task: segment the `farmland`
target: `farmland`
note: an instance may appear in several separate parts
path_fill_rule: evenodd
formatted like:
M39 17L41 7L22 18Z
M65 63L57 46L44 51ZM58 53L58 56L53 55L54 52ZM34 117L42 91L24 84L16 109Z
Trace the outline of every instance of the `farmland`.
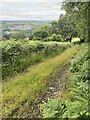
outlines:
M34 29L47 25L51 24L49 23L51 22L43 21L4 21L0 22L0 29L2 32L2 34L6 34L15 33L20 31L24 31L25 32L27 37L29 36L27 35L30 35Z

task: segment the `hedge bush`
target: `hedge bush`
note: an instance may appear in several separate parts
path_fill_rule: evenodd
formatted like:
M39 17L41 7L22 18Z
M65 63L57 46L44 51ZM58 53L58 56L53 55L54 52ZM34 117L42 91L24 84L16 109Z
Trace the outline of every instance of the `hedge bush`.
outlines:
M2 76L3 80L6 76L11 76L13 74L24 70L29 66L39 62L43 61L48 58L52 56L54 56L59 53L66 49L66 48L71 46L71 44L60 43L56 42L42 42L38 41L20 40L16 41L12 39L13 40L3 41L1 42L2 52L2 58L3 62L2 67Z

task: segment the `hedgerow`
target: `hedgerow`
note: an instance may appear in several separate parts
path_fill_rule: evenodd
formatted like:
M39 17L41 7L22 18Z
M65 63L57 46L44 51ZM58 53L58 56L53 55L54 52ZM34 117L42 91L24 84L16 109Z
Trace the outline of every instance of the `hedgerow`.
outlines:
M24 70L29 66L39 62L43 61L48 58L52 56L54 56L66 49L66 48L71 46L71 44L67 43L68 44L56 42L50 42L46 43L48 42L31 41L25 40L25 41L20 40L14 41L16 40L9 40L7 41L3 41L1 42L2 52L2 62L3 60L2 69L2 77L3 79L8 76L11 76L12 74L17 73Z

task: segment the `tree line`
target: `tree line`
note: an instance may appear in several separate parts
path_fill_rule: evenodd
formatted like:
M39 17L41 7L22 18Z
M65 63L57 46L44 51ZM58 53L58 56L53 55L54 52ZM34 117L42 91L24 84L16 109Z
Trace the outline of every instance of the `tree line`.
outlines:
M50 41L57 41L59 42L68 41L72 42L71 41L73 37L79 37L83 43L83 41L87 41L88 37L88 28L89 24L88 20L89 14L88 15L89 5L90 3L88 2L66 2L68 1L66 0L62 5L62 10L65 10L66 12L66 14L65 15L61 14L59 18L59 20L53 21L52 21L51 25L49 25L37 28L38 29L33 30L32 34L29 35L29 40L33 40ZM25 39L26 37L25 33L21 31L21 32L16 33L12 33L8 38L8 36L3 36L9 39L9 37L11 37L15 38L16 40L21 39Z

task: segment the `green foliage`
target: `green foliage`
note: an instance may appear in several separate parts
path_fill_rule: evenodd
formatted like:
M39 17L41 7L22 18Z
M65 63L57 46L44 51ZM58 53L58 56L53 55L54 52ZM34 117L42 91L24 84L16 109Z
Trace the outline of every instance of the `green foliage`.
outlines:
M46 118L54 117L55 118L69 118L67 119L72 118L76 118L82 120L80 119L85 119L89 117L90 117L90 114L88 110L88 104L89 98L88 93L89 95L88 82L88 59L87 50L87 46L85 47L84 45L83 54L79 53L76 57L71 60L70 65L71 65L69 70L70 70L72 74L73 75L69 76L69 83L68 87L69 93L71 97L66 100L60 99L62 100L52 99L48 101L49 102L43 104L43 116ZM61 112L61 108L63 108L62 112L63 111L64 111L63 113ZM56 108L60 107L59 106L61 107L57 110ZM53 104L56 102L58 104ZM62 104L63 101L63 106ZM59 113L58 115L56 114ZM64 106L66 107L63 107ZM53 112L50 112L51 111Z
M48 103L45 103L45 102L41 105L41 109L45 109L43 111L43 117L45 118L49 117L47 118L53 118L62 117L62 116L66 109L65 103L64 102L57 99L48 99Z
M10 34L8 34L4 32L3 31L2 38L3 36L3 40L7 40L10 39Z
M59 34L58 21L52 21L51 25L51 29L50 30L51 34Z
M77 35L77 31L75 25L74 21L73 23L72 20L70 20L68 15L66 14L67 15L62 15L60 16L58 21L53 21L51 25L50 31L49 31L51 35L56 34L57 35L61 35L63 39L64 39L69 36L72 37L76 37Z
M13 38L17 39L15 40L21 39L25 39L26 37L25 32L24 31L20 31L20 32L11 33L10 37Z
M37 111L37 109L36 108L36 112L31 108L35 105L36 106L39 101L38 102L38 98L42 98L45 94L47 91L48 87L47 83L51 83L49 78L59 67L63 67L68 60L72 58L72 57L81 47L77 45L76 46L69 48L66 50L61 54L60 54L41 63L36 65L29 68L28 69L25 73L19 74L14 77L9 78L9 81L3 83L3 91L2 89L3 97L2 115L3 118L17 118L18 115L18 118L30 118L34 112L35 115ZM50 47L53 44L55 44L55 42L54 43L49 42L51 43L47 43ZM62 44L62 46L65 46L65 43L58 43L56 42L58 44ZM62 106L61 108L61 112L63 110L64 106ZM63 105L64 103L62 102L61 104ZM35 43L37 42L33 42L33 44ZM0 101L1 103L1 98ZM52 102L55 103L57 102ZM54 109L54 104L53 107ZM56 108L58 109L57 106ZM67 44L66 45L67 47ZM60 47L61 49L61 46Z
M77 34L77 32L75 28L75 24L70 20L68 19L68 15L63 15L62 17L61 15L58 21L58 25L59 33L63 36L64 40L67 36L69 36L72 37L70 36L75 37Z
M49 36L49 26L43 26L45 27L38 28L33 31L33 36L34 36L33 40L41 40Z
M68 20L72 22L74 25L75 23L75 28L78 34L78 36L84 38L82 39L87 39L88 37L88 28L89 24L88 19L89 13L88 15L89 9L89 2L67 2L67 0L66 1L66 3L64 3L62 8L65 10L66 10L66 15L68 16Z
M71 63L71 67L70 68L71 72L75 73L73 72L78 71L76 72L80 71L81 68L82 70L82 64L87 62L84 62L88 60L88 56L87 51L88 53L87 48L83 48L86 50L82 53L84 54L79 54L77 57L70 61L73 61ZM78 66L77 64L78 61Z
M64 15L60 15L59 20L57 21L53 21L51 25L51 29L50 30L51 34L61 34L64 39L68 36L74 37L78 37L77 36L84 39L84 40L86 39L87 41L88 37L88 33L89 19L88 15L89 17L89 2L69 2L66 0L67 1L63 3L62 8L62 9L66 11L66 14Z
M45 41L53 41L62 42L63 40L63 39L60 34L56 35L57 34L52 34L52 36L46 38Z
M29 35L29 40L32 40L33 39L33 35Z
M29 66L36 63L43 61L48 58L52 56L54 56L59 53L61 52L71 45L72 44L67 44L55 42L48 42L50 43L44 42L46 43L42 42L37 41L37 42L25 40L20 40L16 41L12 39L13 40L3 41L1 42L2 48L2 54L3 64L2 69L3 73L2 75L4 79L7 76L9 76L13 74L24 70Z

